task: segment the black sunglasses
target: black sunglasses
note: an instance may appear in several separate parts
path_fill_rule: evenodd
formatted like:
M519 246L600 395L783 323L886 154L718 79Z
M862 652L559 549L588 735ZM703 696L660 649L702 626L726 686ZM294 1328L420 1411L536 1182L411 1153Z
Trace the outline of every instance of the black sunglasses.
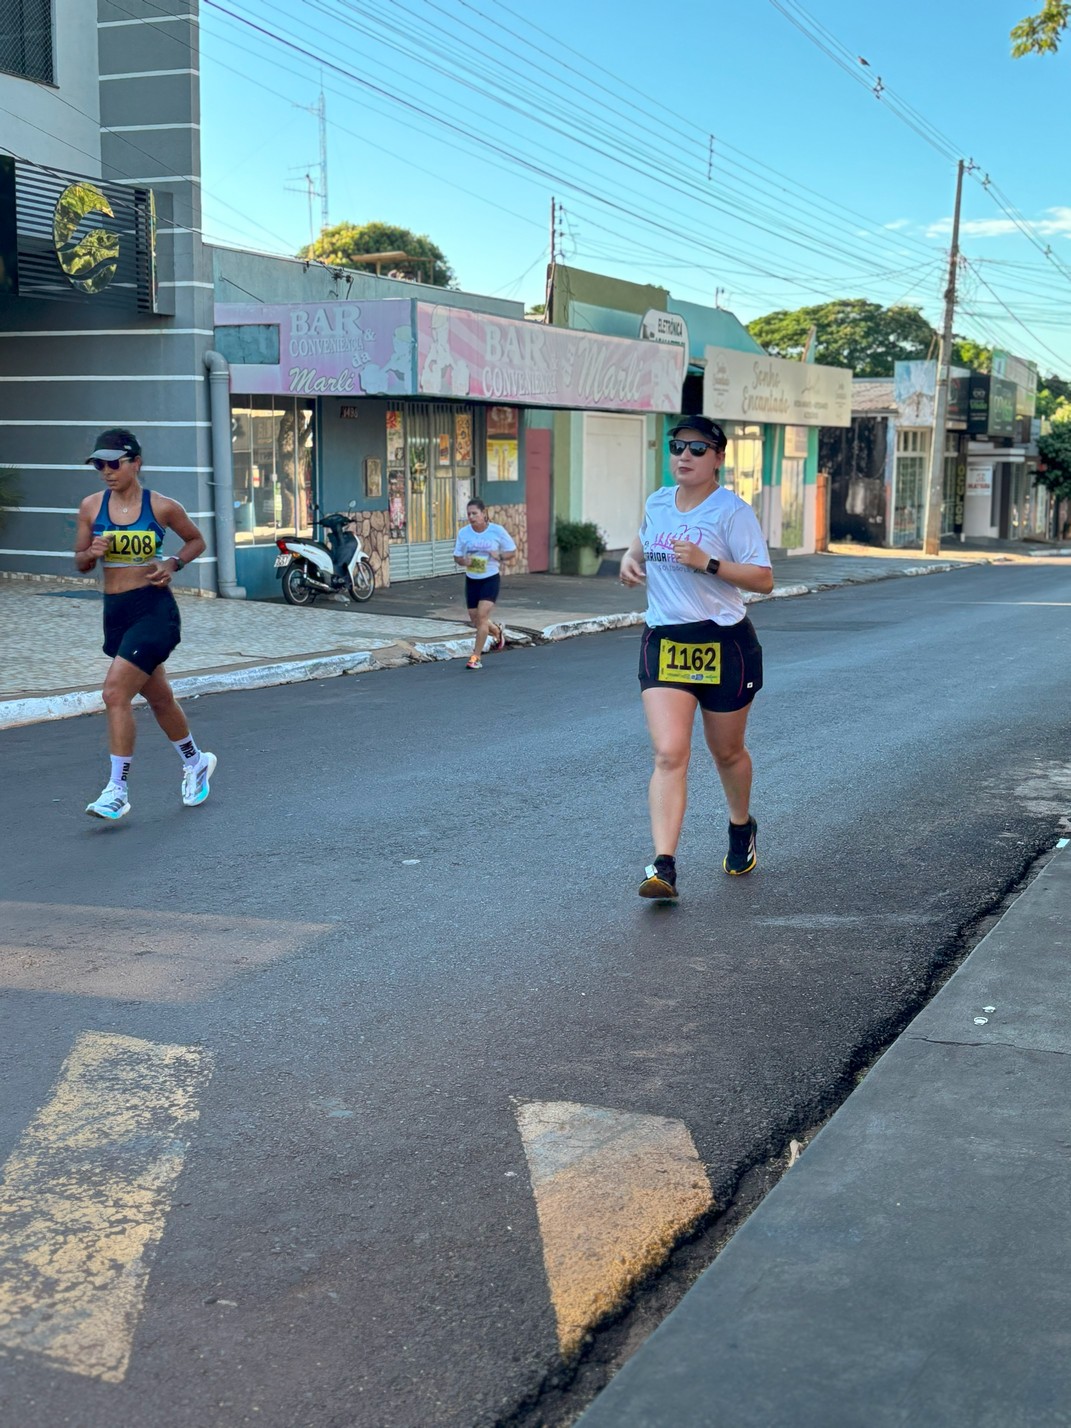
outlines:
M124 456L116 460L111 460L93 459L91 464L97 472L102 472L106 470L114 472L118 470L124 462L130 461L132 458Z
M708 450L720 450L714 443L696 440L686 442L679 439L671 439L668 444L670 453L675 456L680 456L687 449L693 457L699 458Z

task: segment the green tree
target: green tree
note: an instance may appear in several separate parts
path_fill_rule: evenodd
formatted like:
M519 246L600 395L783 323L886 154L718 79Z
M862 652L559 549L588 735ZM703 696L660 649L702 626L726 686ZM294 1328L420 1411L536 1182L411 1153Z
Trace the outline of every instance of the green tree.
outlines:
M527 306L525 315L528 317L545 317L546 313L546 305L544 301Z
M1016 58L1031 54L1055 53L1058 49L1064 32L1071 21L1071 0L1045 0L1043 7L1037 14L1026 17L1013 28L1010 36L1013 41L1012 54Z
M1054 515L1054 534L1059 534L1060 519L1059 502L1071 502L1071 419L1054 423L1050 433L1041 437L1038 443L1039 459L1036 477L1037 483L1047 488L1055 498L1057 505Z
M1036 410L1036 416L1060 422L1071 421L1071 383L1064 381L1053 374L1039 382Z
M407 253L409 262L400 260L390 265L392 271L398 271L410 279L444 287L454 286L456 281L454 273L442 250L425 235L417 235L408 229L379 222L371 222L359 226L346 221L323 230L316 240L299 251L298 257L317 259L331 266L344 267L351 266L355 257L376 253L401 251Z
M954 338L952 350L952 365L966 368L985 373L991 372L992 350L969 339Z
M904 305L886 307L861 299L845 299L790 311L780 310L756 319L747 326L750 334L774 356L801 358L812 326L816 331L815 361L821 364L850 368L857 377L892 377L896 360L919 360L936 353L937 334L918 308Z

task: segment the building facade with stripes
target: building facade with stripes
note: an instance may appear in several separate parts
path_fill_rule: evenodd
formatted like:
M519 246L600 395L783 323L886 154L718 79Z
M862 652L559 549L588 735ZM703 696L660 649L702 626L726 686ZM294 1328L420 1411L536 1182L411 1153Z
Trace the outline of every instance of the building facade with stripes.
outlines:
M0 530L0 570L68 575L77 505L100 484L83 462L97 433L108 426L129 426L143 442L145 483L181 501L207 536L207 553L181 576L181 584L216 590L208 392L204 361L212 341L212 273L201 239L198 27L195 0L25 0L0 39L0 465L17 471L17 497Z

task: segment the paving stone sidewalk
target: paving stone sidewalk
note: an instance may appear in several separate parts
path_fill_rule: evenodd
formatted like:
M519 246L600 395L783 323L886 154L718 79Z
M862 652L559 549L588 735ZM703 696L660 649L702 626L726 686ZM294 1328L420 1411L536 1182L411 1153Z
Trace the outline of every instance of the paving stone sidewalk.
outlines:
M294 609L282 603L225 600L181 595L184 639L167 664L181 694L206 693L369 670L413 660L453 658L469 652L470 627L466 624L460 579L442 578L405 582L377 592L366 606L331 600L310 609ZM13 577L0 579L0 728L100 709L99 693L109 662L100 650L101 595L95 580ZM504 577L499 608L512 641L552 640L642 622L643 592L624 588L612 575L584 578L542 574ZM935 559L912 553L840 545L828 554L775 558L776 597L802 595L838 586L962 569L981 561L1056 562L1071 552L1008 542L978 550L955 546Z

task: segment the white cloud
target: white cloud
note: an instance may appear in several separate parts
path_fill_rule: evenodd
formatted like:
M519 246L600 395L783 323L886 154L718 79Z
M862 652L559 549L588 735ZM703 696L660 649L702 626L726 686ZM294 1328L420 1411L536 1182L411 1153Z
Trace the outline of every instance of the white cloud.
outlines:
M1043 210L1046 216L1027 220L1027 224L1038 236L1071 236L1071 207L1057 206ZM1006 236L1020 231L1018 225L1010 218L984 219L961 221L961 235L982 238ZM952 218L943 218L929 226L925 231L927 237L934 238L949 235L952 228Z
M911 219L901 218L886 223L882 226L886 229L895 231L904 229L910 226Z

